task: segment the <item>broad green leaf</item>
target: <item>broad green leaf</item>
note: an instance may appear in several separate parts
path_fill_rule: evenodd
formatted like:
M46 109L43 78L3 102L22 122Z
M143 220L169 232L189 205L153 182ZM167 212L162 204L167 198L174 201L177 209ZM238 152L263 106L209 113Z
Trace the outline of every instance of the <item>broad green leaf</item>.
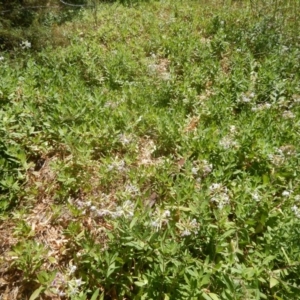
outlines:
M96 290L93 294L90 300L97 300L97 299L99 295L99 289L96 289Z
M279 284L279 282L276 278L272 277L270 277L270 288L272 288L278 284Z
M220 299L217 294L213 293L208 293L208 294L211 298L213 300L220 300Z
M265 185L269 184L270 180L268 174L264 174L263 176L262 174L263 184Z
M212 299L209 295L208 297L208 294L204 293L203 292L202 297L207 300L211 300Z
M133 283L137 286L142 287L146 285L147 285L148 281L146 278L144 281L136 281Z
M201 282L201 286L205 285L209 283L210 283L210 276L211 275L207 274L203 276Z
M168 295L166 293L164 296L164 300L169 300L170 299Z
M46 289L42 286L41 286L37 289L36 289L30 297L29 300L34 300L38 298L43 290Z

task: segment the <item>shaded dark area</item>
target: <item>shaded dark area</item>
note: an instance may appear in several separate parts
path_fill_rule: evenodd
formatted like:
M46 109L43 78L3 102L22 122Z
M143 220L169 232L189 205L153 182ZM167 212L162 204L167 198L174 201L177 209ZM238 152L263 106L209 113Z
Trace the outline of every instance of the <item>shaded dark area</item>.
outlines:
M7 0L3 1L0 1L0 50L12 50L19 46L22 41L30 40L32 49L40 50L46 43L48 39L50 30L53 25L60 25L67 21L72 20L80 11L83 8L91 7L86 0L74 0L70 1L52 0L45 1L37 0Z

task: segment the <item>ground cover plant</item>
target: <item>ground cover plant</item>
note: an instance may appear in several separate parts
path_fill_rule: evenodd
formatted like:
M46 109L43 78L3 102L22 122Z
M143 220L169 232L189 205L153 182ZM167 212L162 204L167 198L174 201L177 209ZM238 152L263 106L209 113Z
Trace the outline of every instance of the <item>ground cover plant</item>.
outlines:
M54 25L52 34L64 39L60 46L54 43L37 52L27 39L13 50L0 53L0 270L0 299L174 299L300 299L300 197L299 174L300 92L299 3L295 1L258 1L210 2L174 0L99 4L97 18L89 11L81 11L78 17L60 26Z

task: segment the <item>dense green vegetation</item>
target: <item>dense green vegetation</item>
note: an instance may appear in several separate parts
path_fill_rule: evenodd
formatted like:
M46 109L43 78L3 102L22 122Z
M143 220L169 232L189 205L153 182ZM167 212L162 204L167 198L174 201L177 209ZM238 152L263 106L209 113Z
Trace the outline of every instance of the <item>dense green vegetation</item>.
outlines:
M90 10L82 10L69 22L54 19L40 28L48 37L43 44L26 36L11 47L2 48L0 56L0 292L4 299L229 299L300 299L300 197L299 172L300 94L299 1L260 1L210 2L174 0L99 4L97 16Z

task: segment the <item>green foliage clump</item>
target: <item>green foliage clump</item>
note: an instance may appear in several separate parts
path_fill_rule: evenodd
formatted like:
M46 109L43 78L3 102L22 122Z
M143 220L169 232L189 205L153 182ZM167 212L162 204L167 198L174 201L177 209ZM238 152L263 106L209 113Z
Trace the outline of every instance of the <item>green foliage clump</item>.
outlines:
M35 54L28 49L29 40L11 56L5 51L0 56L0 103L0 193L2 220L15 240L8 244L0 261L7 269L7 282L3 294L14 285L18 276L20 296L36 299L40 297L78 299L299 299L299 233L300 211L299 166L299 62L300 54L297 39L286 29L291 28L287 21L293 12L280 2L285 19L279 19L280 6L263 15L267 4L239 2L232 5L205 6L193 1L142 2L136 5L100 4L97 18L88 11L82 12L81 19L58 27L69 37L69 46L54 48L49 47Z

